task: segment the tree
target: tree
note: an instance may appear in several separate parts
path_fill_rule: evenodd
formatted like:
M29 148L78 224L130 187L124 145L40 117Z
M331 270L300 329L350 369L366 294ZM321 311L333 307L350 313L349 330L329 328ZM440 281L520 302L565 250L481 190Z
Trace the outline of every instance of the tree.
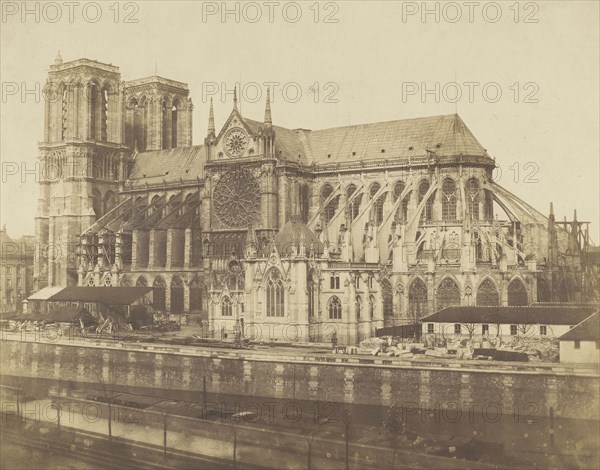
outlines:
M115 393L114 387L116 382L113 375L113 381L112 379L108 385L101 374L96 373L96 374L101 385L101 390L108 405L108 427L109 441L113 442L112 441L112 405L114 401L121 393Z
M462 325L467 331L469 337L469 341L472 341L476 329L478 325L477 323L462 323Z
M387 435L388 441L393 449L393 453L392 468L394 468L398 449L401 437L405 433L406 425L402 417L402 410L394 404L389 408L388 413L383 424Z

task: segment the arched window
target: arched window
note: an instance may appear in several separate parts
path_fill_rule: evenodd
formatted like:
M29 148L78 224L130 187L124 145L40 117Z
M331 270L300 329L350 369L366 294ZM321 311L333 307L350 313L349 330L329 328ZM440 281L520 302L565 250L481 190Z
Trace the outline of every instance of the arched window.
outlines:
M524 284L518 279L513 279L510 283L508 287L508 306L523 306L528 305L528 296L526 288Z
M332 274L330 277L330 289L340 289L340 278L338 275Z
M310 203L309 194L309 187L305 184L301 184L299 188L299 212L301 219L302 223L307 223L309 219L309 207Z
M373 221L375 225L379 226L383 221L383 207L385 200L385 194L381 195L373 202L372 207ZM379 183L374 183L371 187L369 192L372 200L375 198L376 194L380 191L381 187Z
M459 288L457 284L450 278L445 278L440 284L437 289L436 300L436 309L440 310L446 307L452 306L456 306L460 305L461 301L461 297Z
M164 312L166 308L166 285L163 280L159 275L154 281L153 286L153 306L155 310L162 311Z
M67 85L63 85L62 92L62 107L61 112L62 120L61 137L62 142L67 138L68 122L68 113L69 93Z
M421 219L427 221L432 220L433 214L433 198L431 194L426 202L421 215ZM429 182L427 180L423 180L420 184L418 188L418 200L419 206L429 190L430 186Z
M342 319L342 305L340 299L336 296L334 296L329 299L328 306L329 319Z
M375 304L376 300L375 300L374 296L370 295L368 300L369 304L369 319L373 319L375 315Z
M134 148L136 148L141 152L145 151L146 147L146 133L147 111L147 101L144 95L140 100L134 99L132 100L130 105L133 109L133 140L132 144Z
M224 316L232 316L233 314L232 302L230 297L228 296L223 296L221 300L221 315Z
M493 282L488 278L483 280L479 286L477 291L476 302L477 306L499 306L499 294L497 289Z
M422 280L417 278L410 285L408 298L409 304L409 315L411 320L417 320L424 316L427 312L427 288L425 284Z
M483 245L483 243L480 236L478 232L474 232L474 240L476 259L477 261L481 261L484 260Z
M89 110L89 137L93 140L97 138L97 132L98 110L97 112L99 94L99 90L96 84L91 83L88 88Z
M354 184L350 184L346 190L347 200L349 201L347 206L350 219L353 220L358 217L360 208L360 203L363 195L356 195L351 201L352 194L353 196L357 189Z
M205 299L204 290L204 286L201 280L196 276L192 281L190 285L189 294L189 305L190 311L194 312L205 311L205 307L203 304L203 300Z
M97 219L101 218L104 213L103 212L103 203L101 193L96 189L95 188L92 192L93 200L93 209Z
M357 295L355 301L355 306L357 320L361 318L362 308L362 301L361 297Z
M156 195L151 199L151 206L148 212L148 215L156 213L159 213L158 218L162 218L162 209L160 201L160 196Z
M540 277L537 282L537 302L548 302L552 301L552 296L548 284L544 279Z
M284 293L285 293L283 281L282 281L280 272L276 269L271 269L267 276L266 294L267 298L266 300L267 316L272 317L284 317Z
M381 282L382 293L383 307L383 312L385 317L393 317L394 314L393 309L393 293L391 284L386 280Z
M409 192L404 198L398 207L396 214L396 222L406 222L408 218L408 214ZM405 183L402 181L397 181L394 187L394 196L396 200L401 196L406 187Z
M174 276L171 283L171 288L170 292L171 298L170 309L172 313L184 313L184 285L182 280L178 276Z
M110 190L108 191L107 191L104 197L104 212L105 214L111 211L116 205L116 197L114 192Z
M109 91L105 88L103 88L101 94L102 99L101 104L100 115L101 113L100 121L101 127L100 132L101 130L100 138L101 136L101 141L105 142L108 141L108 126L109 104Z
M311 271L308 276L308 308L310 317L314 317L317 310L317 304L316 304L318 297L318 281L315 272Z
M326 185L321 192L321 206L323 209L323 214L326 222L329 222L334 216L338 208L338 204L339 196L334 197L330 202L326 204L327 199L334 193L333 189L330 185Z
M178 116L179 104L177 100L173 105L171 109L171 148L176 148L178 144Z
M442 220L447 221L456 220L456 184L454 180L448 178L443 181L442 186Z
M473 220L479 220L480 189L479 184L476 179L470 179L467 183L467 187L466 189L468 201L468 207L470 218Z
M170 127L170 114L171 112L168 105L166 100L162 100L162 105L162 149L169 149L170 147L169 135Z
M137 279L136 283L136 287L147 287L148 285L147 280L142 276L141 276Z

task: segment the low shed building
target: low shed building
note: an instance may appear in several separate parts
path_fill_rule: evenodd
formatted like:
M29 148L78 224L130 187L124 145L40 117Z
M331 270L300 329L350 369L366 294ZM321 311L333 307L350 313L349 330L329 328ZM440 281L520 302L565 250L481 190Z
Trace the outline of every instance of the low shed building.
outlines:
M586 319L564 334L559 337L559 352L560 362L569 363L593 363L600 364L600 314L597 312Z

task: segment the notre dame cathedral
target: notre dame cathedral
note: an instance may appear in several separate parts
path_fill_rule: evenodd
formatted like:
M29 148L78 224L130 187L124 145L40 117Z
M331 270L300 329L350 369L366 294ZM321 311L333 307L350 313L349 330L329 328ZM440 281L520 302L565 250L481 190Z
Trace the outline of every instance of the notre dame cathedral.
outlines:
M86 59L65 62L58 56L48 76L44 136L38 150L42 172L35 235L41 248L36 255L34 275L37 289L50 285L119 286L152 286L154 310L181 315L191 323L202 320L225 332L242 327L247 337L298 339L302 341L323 341L335 330L341 340L351 344L374 334L376 328L403 324L450 305L522 305L538 302L583 302L596 287L585 275L586 223L561 221L543 214L493 181L494 160L456 114L316 130L282 128L274 124L268 93L262 122L242 117L234 96L231 114L220 130L216 130L211 102L204 145L192 145L192 105L187 84L157 76L123 82L118 67Z

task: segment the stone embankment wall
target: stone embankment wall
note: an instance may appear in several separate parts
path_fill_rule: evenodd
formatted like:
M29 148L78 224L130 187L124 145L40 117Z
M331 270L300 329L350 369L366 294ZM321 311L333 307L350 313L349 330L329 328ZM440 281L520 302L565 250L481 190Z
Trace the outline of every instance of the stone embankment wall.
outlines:
M201 392L205 382L208 394L232 394L259 397L380 406L400 405L406 411L446 409L472 410L476 413L530 415L537 417L550 416L551 410L555 417L586 419L600 419L598 399L600 391L600 379L597 368L546 364L527 364L456 362L425 360L406 361L391 359L328 355L311 356L302 352L284 356L261 351L208 351L193 347L166 347L89 341L56 343L4 340L1 345L1 374L8 376L34 377L81 383L98 383Z

